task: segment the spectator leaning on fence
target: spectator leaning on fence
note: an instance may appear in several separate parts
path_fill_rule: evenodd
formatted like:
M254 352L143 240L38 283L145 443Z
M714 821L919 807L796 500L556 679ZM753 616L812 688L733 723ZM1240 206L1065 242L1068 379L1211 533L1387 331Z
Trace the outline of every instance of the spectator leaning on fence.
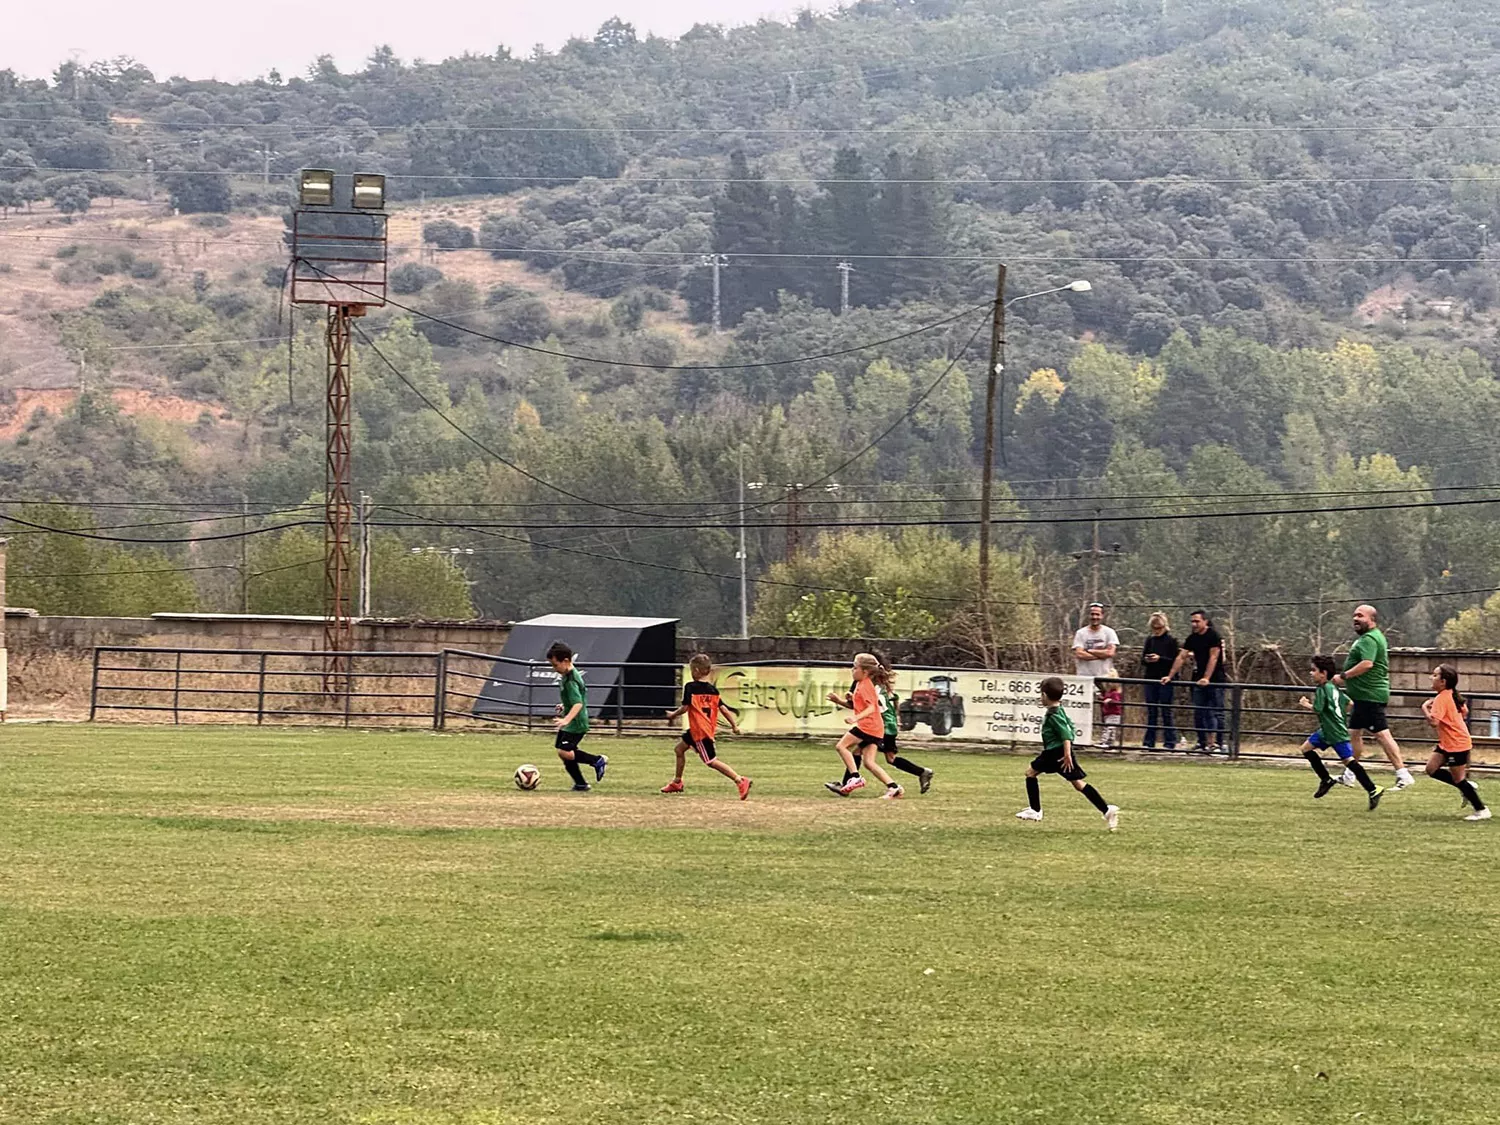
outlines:
M1175 668L1181 646L1170 630L1170 623L1165 613L1154 612L1149 619L1150 635L1146 638L1143 647L1141 676L1148 681L1144 687L1146 710L1146 726L1142 744L1147 749L1156 749L1159 730L1163 748L1170 751L1176 748L1177 740L1173 709L1174 688L1169 680L1158 682L1156 678L1165 670Z
M1169 673L1160 682L1168 686L1190 654L1195 662L1195 681L1191 690L1197 737L1197 750L1202 753L1223 752L1224 701L1226 678L1222 640L1204 611L1196 611L1191 616L1192 631L1185 639Z
M1073 641L1076 674L1080 676L1101 677L1114 677L1113 659L1118 649L1119 639L1115 631L1104 623L1105 613L1102 604L1095 602L1088 607L1089 625L1076 631Z

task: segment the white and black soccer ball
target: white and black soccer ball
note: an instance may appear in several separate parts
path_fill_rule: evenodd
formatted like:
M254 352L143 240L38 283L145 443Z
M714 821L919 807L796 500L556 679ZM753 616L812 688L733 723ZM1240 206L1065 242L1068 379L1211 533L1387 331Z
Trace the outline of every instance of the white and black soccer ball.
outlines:
M514 772L514 782L518 789L525 791L531 791L538 787L541 777L541 772L536 765L527 763L520 766Z

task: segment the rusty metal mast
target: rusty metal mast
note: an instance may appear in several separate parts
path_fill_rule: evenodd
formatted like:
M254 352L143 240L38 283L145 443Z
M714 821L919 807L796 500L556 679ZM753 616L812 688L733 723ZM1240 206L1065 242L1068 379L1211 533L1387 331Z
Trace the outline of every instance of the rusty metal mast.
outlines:
M298 202L292 217L291 303L326 307L325 491L324 498L324 691L341 694L350 690L351 664L346 654L353 651L353 533L351 376L353 321L385 303L388 250L383 176L357 173L350 178L317 168L301 172Z

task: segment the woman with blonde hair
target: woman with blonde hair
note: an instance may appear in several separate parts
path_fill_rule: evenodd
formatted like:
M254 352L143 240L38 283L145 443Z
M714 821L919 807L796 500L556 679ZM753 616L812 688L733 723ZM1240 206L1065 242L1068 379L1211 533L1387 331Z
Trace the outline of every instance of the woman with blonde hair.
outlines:
M1149 681L1144 686L1146 709L1146 727L1141 744L1148 750L1156 749L1159 726L1163 735L1162 748L1169 751L1175 749L1177 741L1173 708L1174 687L1170 682L1160 683L1163 674L1174 667L1181 646L1170 631L1170 623L1166 614L1159 611L1152 613L1149 619L1150 636L1144 641L1141 676Z

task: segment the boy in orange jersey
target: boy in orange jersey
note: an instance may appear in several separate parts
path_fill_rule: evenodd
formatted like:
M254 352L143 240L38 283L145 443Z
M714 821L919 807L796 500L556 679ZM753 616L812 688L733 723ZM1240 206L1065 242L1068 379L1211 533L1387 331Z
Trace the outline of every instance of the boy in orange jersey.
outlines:
M708 680L713 667L710 657L701 653L692 657L689 666L693 678L685 685L681 706L667 715L668 723L684 715L688 715L688 726L675 746L676 768L674 779L659 791L665 795L684 792L683 776L687 751L692 748L705 764L735 783L741 801L748 797L753 781L741 775L717 757L714 737L720 720L724 720L735 734L740 733L733 716L737 711L723 702L716 685Z
M1473 742L1467 726L1467 705L1458 690L1459 673L1454 666L1444 664L1432 671L1432 688L1437 694L1422 705L1424 715L1438 733L1438 745L1430 756L1426 769L1428 776L1458 788L1462 797L1461 807L1472 806L1474 810L1465 820L1478 821L1490 819L1492 815L1467 777Z

